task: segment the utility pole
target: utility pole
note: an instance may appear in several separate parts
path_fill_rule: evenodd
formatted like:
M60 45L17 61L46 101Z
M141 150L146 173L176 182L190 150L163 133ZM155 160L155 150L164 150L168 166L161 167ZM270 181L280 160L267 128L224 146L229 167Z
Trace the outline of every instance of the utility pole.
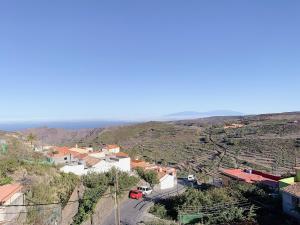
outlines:
M119 205L118 194L117 194L119 189L118 178L118 170L116 170L115 183L115 197L114 195L115 199L114 197L115 203L115 207L116 211L115 212L115 221L116 219L115 223L116 222L115 224L117 225L121 225L120 222L120 212Z

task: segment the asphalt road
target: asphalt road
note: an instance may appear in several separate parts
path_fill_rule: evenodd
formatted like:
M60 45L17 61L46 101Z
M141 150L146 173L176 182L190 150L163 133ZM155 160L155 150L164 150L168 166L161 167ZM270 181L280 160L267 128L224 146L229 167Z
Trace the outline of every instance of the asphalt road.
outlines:
M155 191L150 195L141 200L129 199L125 200L120 206L120 216L121 224L124 225L135 225L140 222L143 221L143 218L148 209L151 207L154 201L162 198L166 198L169 196L175 195L179 192L180 193L184 191L186 183L182 180L178 180L178 187L171 189L166 190L157 192ZM115 225L115 211L113 210L109 216L108 216L103 224L104 225Z

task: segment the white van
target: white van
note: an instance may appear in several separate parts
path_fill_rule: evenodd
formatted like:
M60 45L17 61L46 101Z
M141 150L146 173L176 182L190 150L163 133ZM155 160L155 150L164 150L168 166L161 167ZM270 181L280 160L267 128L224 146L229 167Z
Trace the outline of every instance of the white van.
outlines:
M143 186L141 186L136 189L140 191L144 194L142 195L149 195L153 192L152 191L151 187Z

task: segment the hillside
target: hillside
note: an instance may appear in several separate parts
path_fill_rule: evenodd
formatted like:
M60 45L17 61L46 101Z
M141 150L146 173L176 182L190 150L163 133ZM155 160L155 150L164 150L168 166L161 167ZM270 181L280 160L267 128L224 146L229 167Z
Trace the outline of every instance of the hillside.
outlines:
M176 165L181 171L193 170L197 172L205 171L214 174L221 167L247 167L247 166L280 174L288 172L296 165L300 164L299 148L300 128L300 112L289 112L291 113L269 114L246 116L229 116L213 117L189 120L162 122L150 122L118 127L91 129L82 129L74 131L62 129L48 128L41 128L29 129L22 133L22 135L27 135L31 133L37 134L40 144L52 144L73 146L77 144L84 146L90 145L98 148L106 144L116 143L122 146L123 150L129 152L132 157L138 157L158 163ZM241 124L242 127L224 129L224 127L232 124Z
M60 172L57 167L47 162L45 156L40 153L34 152L30 143L26 141L25 137L17 133L7 132L0 131L0 185L10 184L16 182L22 184L25 195L24 198L27 204L39 203L48 204L46 203L61 202L64 207L74 189L79 183L78 177L72 174L64 174ZM28 213L26 219L26 224L42 224L46 224L47 220L51 220L50 215L55 213L57 209L56 207L38 206L27 206ZM39 213L39 211L47 211L47 213ZM21 222L17 220L17 224L21 224ZM55 216L59 216L59 214L55 214Z
M94 133L98 133L102 131L104 128L86 129L70 130L61 128L56 128L40 127L38 128L33 128L27 129L19 133L22 134L20 135L26 136L31 133L35 135L37 138L39 144L42 145L46 144L51 145L60 145L67 144L72 142L76 142L81 139L83 138L85 139L89 137L94 135Z
M120 145L134 157L138 156L150 161L155 161L159 163L176 165L182 170L206 171L212 174L220 167L244 167L249 166L260 169L282 174L290 171L295 165L300 164L299 148L300 128L300 113L297 112L293 113L271 114L252 116L216 117L170 122L151 122L128 126L109 128L99 131L94 131L92 135L76 140L83 145L88 145L99 146L103 144L115 143ZM234 124L242 124L242 127L224 129L224 126ZM68 144L75 144L75 142L71 142Z

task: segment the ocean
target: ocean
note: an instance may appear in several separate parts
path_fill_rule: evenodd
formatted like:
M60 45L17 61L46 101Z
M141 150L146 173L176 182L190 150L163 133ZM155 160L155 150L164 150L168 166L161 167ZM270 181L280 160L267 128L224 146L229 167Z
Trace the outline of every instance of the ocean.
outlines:
M24 130L30 128L46 127L51 128L61 128L73 130L82 129L101 128L115 126L130 124L132 124L135 122L121 121L54 121L48 122L45 121L41 122L0 122L0 130L9 131L19 131Z

